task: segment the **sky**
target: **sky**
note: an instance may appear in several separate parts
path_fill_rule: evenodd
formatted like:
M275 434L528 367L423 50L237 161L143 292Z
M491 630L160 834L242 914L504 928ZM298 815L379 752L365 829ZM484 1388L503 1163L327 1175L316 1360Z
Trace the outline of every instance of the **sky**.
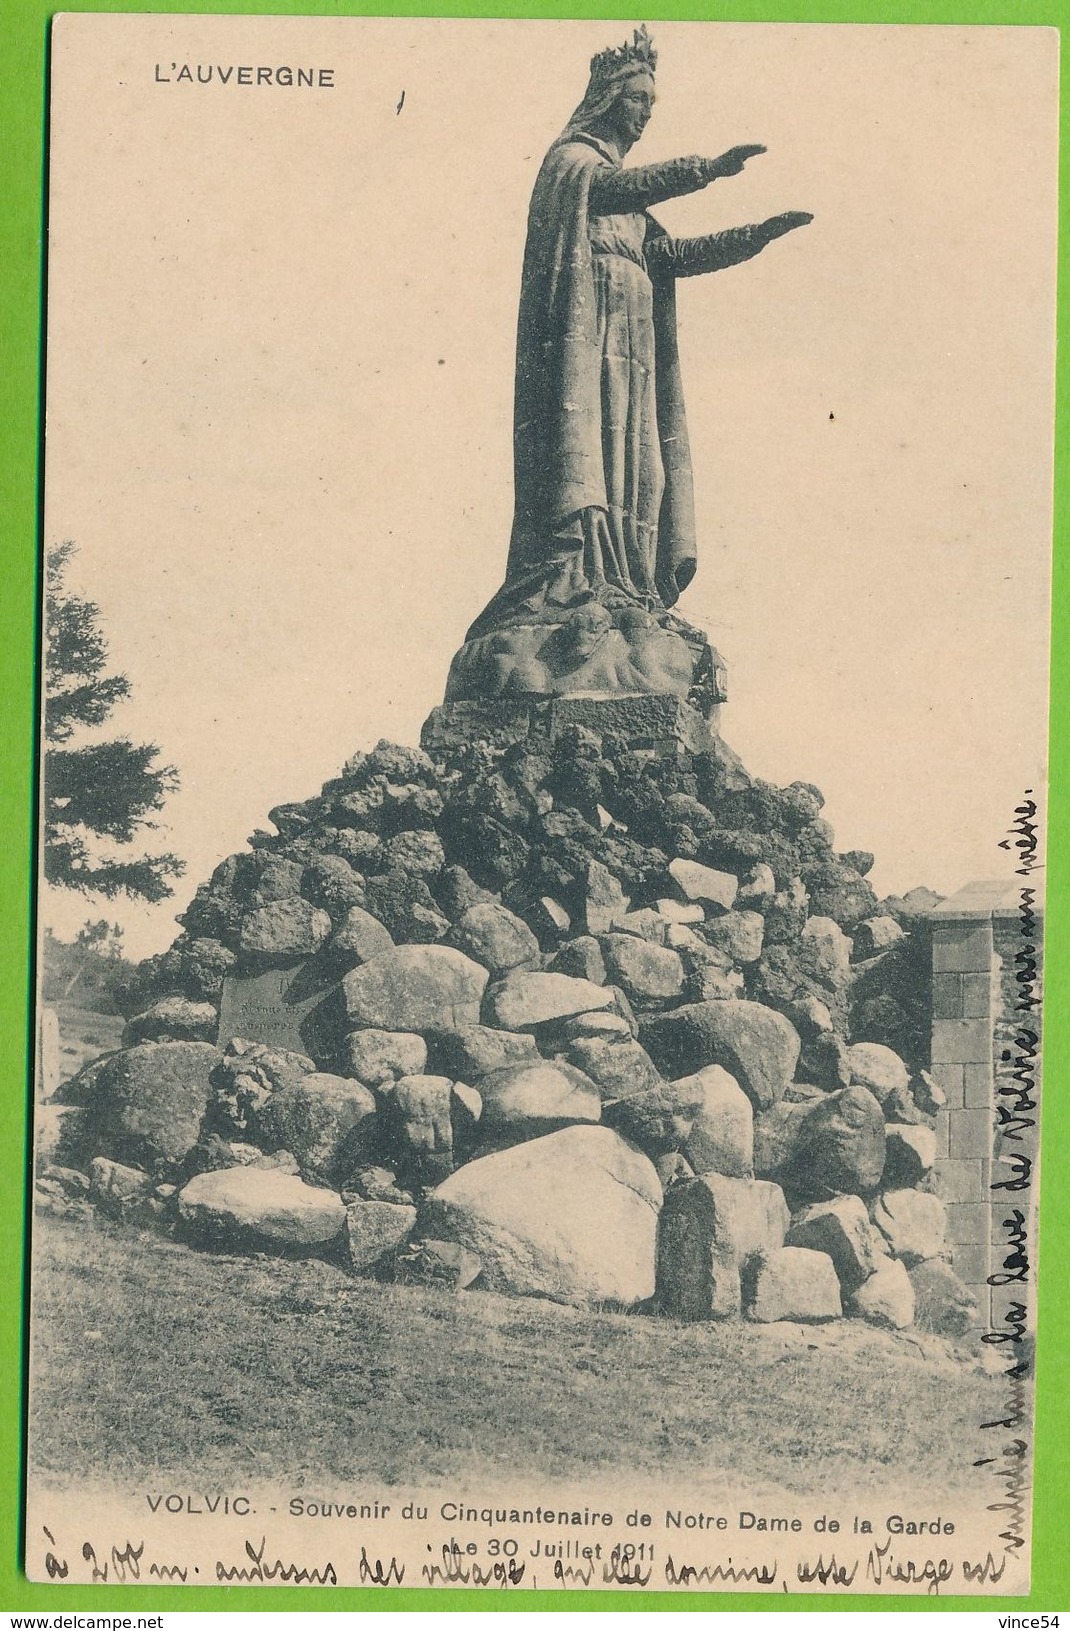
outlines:
M133 696L113 714L114 729L157 744L182 777L153 841L188 863L173 900L155 908L52 894L44 916L64 936L92 915L119 921L134 957L165 948L194 887L283 801L307 797L380 736L415 743L468 625L502 581L511 515L511 421L516 313L528 198L541 158L582 95L591 53L630 34L631 23L67 15L59 18L53 48L45 537L77 542L71 585L99 604L114 667L129 675ZM998 847L1022 790L1044 782L1053 389L1057 51L1054 32L1032 28L652 24L659 55L657 108L635 162L761 141L769 149L740 175L656 211L670 231L696 234L803 208L816 218L747 264L680 287L680 344L695 477L700 569L678 609L708 632L729 666L723 733L755 775L819 785L840 847L874 851L878 894L925 884L944 893L1008 869ZM176 83L181 63L328 66L333 88Z

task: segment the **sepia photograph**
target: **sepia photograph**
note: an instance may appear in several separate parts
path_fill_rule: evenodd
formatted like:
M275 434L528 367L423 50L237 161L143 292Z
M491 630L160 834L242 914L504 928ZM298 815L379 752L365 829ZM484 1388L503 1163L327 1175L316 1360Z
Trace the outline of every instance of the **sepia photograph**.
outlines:
M1038 27L62 14L51 25L36 1032L25 1553L29 1580L93 1584L468 1587L500 1591L1026 1596L1031 1568L1055 347L1059 33Z

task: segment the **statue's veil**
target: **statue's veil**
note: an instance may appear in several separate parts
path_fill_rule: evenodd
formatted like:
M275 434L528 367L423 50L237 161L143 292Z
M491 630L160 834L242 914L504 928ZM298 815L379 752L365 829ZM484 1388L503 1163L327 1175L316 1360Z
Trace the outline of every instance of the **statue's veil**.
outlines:
M591 125L608 112L629 80L643 74L653 79L657 61L657 53L644 23L634 31L632 42L597 53L591 61L588 85L583 99L570 118L558 140L565 140L588 131Z
M635 77L654 77L651 67L634 59L622 64L619 70L610 77L592 75L583 99L571 116L557 141L561 141L585 132L612 107L628 82Z

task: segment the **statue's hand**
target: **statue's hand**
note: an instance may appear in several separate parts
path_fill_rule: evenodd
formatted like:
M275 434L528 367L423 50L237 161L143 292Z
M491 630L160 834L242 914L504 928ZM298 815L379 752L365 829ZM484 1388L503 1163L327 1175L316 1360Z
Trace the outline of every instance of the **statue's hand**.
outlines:
M789 211L769 219L762 224L762 229L769 241L812 222L814 216L810 213L801 211Z
M738 146L729 150L718 158L705 161L708 181L737 175L742 171L744 164L751 158L764 153L768 150L760 144Z

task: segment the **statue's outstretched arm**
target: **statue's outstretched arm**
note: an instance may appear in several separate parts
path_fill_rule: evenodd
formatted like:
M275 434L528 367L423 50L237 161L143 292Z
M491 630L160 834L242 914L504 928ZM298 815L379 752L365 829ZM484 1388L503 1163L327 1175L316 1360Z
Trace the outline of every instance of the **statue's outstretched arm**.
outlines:
M716 159L692 155L655 164L624 169L607 166L597 169L592 176L589 198L589 212L594 215L639 212L668 199L700 190L721 177L738 174L748 158L766 151L762 146L751 145L733 149Z
M739 227L701 237L680 239L661 233L649 237L645 246L645 258L651 275L691 276L723 269L750 259L776 238L809 222L813 217L805 212L788 212L761 223Z

